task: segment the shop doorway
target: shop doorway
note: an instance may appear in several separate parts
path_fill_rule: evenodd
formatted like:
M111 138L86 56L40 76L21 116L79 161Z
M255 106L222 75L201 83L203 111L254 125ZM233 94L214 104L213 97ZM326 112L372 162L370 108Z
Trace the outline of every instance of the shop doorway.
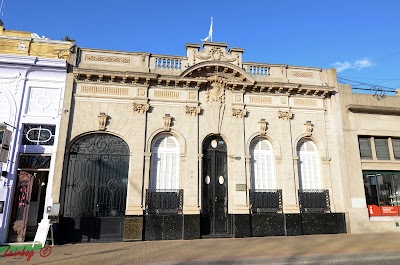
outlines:
M43 218L47 186L50 164L51 156L39 155L21 154L18 166L19 167L16 188L14 194L14 198L10 224L8 242L16 242L33 241L37 230L38 224Z
M368 211L370 216L400 216L400 172L376 171L364 171L363 174L366 202L368 206Z
M116 136L104 133L96 133L83 136L76 140L69 150L68 169L64 185L63 215L60 222L63 240L67 242L94 241L122 241L123 237L126 203L129 160L129 148L125 141Z
M220 136L214 135L206 138L203 145L203 163L202 186L202 236L225 236L230 234L230 222L228 216L228 195L227 160L227 148L223 139Z

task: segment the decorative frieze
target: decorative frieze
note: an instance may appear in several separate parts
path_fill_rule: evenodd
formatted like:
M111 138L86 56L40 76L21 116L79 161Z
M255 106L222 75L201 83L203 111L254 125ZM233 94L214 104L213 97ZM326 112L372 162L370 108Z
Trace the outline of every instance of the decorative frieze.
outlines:
M163 90L158 90L154 91L154 97L159 98L171 98L176 99L180 98L180 92L175 91Z
M263 104L272 104L272 98L270 97L253 96L249 96L249 101L250 103Z
M313 126L314 126L311 121L307 121L304 125L305 125L306 131L306 136L310 137L311 135L312 137Z
M297 71L293 71L292 74L293 77L308 78L314 78L314 73L312 72L305 72Z
M142 114L148 111L150 106L148 103L133 103L133 110L139 113L143 113Z
M138 89L138 96L143 97L144 97L146 93L145 89Z
M247 111L248 110L244 109L233 108L232 111L232 116L239 118L242 118L246 116L247 112Z
M281 119L286 120L292 119L293 115L292 111L279 111L278 113L278 117Z
M95 61L99 62L116 63L129 63L131 62L130 58L123 57L105 56L87 55L85 57L86 62L87 61Z
M189 92L189 99L194 100L195 100L197 96L197 92Z
M198 106L186 106L186 114L189 114L191 116L198 116L196 115L200 114L201 108Z
M25 51L27 46L25 43L18 43L17 48L18 51Z
M91 86L81 86L80 91L80 93L87 94L96 94L115 95L128 95L128 88L112 87Z
M241 102L242 100L242 95L235 95L235 102Z
M294 99L294 105L303 106L307 106L316 107L317 105L317 100L307 99Z

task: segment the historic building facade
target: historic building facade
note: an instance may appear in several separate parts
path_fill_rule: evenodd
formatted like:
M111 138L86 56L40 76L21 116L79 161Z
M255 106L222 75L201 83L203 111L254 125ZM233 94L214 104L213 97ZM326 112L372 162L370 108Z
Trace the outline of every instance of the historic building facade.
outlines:
M187 56L176 56L80 48L75 67L66 87L65 108L70 111L62 117L52 194L54 210L51 218L60 224L60 236L64 241L188 239L207 237L235 237L329 233L346 233L345 217L346 205L343 194L347 187L341 177L337 117L332 99L338 86L335 70L292 66L242 62L243 48L228 48L226 43L204 42L202 46L195 44L186 44Z
M71 47L73 43L62 41L56 41L41 37L34 33L10 30L6 30L0 20L0 137L1 151L0 155L2 174L0 182L0 243L17 241L32 240L35 235L38 223L43 219L47 219L47 215L51 210L52 203L51 192L59 130L60 118L63 112L62 106L67 68L66 61L69 57Z
M358 233L392 231L399 231L400 181L400 111L399 107L400 101L398 93L394 96L386 96L380 92L373 94L354 94L350 85L339 85L338 95L334 97L334 105L338 106L337 113L341 115L338 119L338 136L342 160L341 175L344 176L343 182L347 183L344 192L345 207L348 213L348 230L352 233Z

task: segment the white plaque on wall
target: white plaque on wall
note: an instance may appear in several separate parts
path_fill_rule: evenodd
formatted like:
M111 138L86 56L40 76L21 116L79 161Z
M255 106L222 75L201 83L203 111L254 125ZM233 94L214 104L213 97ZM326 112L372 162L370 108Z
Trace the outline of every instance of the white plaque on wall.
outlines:
M366 208L367 206L366 207L366 202L364 198L353 198L351 199L352 203L352 208Z

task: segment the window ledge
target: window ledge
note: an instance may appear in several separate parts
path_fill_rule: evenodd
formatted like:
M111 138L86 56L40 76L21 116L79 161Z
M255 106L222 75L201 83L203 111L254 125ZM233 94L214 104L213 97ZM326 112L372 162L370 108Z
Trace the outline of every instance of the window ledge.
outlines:
M370 216L370 221L373 222L400 222L400 216L372 216L371 218Z

